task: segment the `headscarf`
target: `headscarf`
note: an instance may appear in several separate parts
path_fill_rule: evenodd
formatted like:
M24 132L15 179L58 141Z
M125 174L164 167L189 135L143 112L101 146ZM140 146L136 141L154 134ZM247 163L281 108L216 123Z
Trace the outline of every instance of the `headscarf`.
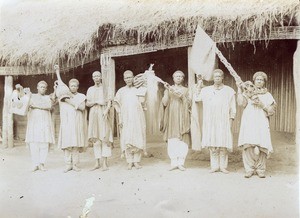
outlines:
M263 78L266 84L268 78L266 73L262 72L263 71L259 71L257 72L253 75L253 81L255 81L255 79L259 76L263 77Z

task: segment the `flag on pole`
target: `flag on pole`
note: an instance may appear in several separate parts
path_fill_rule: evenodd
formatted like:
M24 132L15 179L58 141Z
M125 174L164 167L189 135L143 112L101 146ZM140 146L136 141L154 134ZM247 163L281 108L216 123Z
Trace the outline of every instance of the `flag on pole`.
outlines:
M216 52L216 44L206 33L202 28L198 25L195 36L191 51L190 62L190 66L192 70L196 75L201 74L203 78L203 79L208 81L212 80L212 73L215 67L216 55L215 50Z

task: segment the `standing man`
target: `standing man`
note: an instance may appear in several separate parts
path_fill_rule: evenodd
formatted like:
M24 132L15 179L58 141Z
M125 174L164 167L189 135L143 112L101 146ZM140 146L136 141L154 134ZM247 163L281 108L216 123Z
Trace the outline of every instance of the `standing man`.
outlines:
M142 152L146 150L146 126L145 117L141 102L139 100L137 87L136 89L133 84L134 78L133 72L129 70L126 70L123 75L126 86L120 88L117 92L114 100L115 104L115 108L118 114L120 131L120 143L122 151L125 154L128 165L128 170L131 170L133 166L137 169L142 168L139 164L141 160Z
M168 147L168 154L170 158L171 162L171 166L170 170L178 169L184 171L185 169L184 164L186 156L188 152L188 146L190 143L190 120L189 107L188 88L184 87L182 84L184 80L184 73L181 71L175 71L173 77L174 85L170 86L167 84L165 84L166 89L163 96L162 101L163 108L161 118L161 123L160 128L164 135L164 140L167 141Z
M109 113L111 106L111 100L108 100L104 93L104 88L101 82L102 76L99 71L95 71L92 76L94 82L94 86L90 87L87 92L87 101L86 106L90 107L89 116L88 135L88 139L93 145L94 153L96 161L94 168L91 170L95 170L100 168L100 161L102 157L102 171L108 170L107 158L111 156L111 147L113 142L113 138L112 131L110 127L110 121L109 123L110 113Z
M211 173L219 171L219 170L224 173L230 173L227 169L228 161L228 150L232 152L233 145L231 127L236 114L235 91L231 88L223 84L224 74L222 70L218 69L213 71L213 76L214 84L210 86L203 88L200 93L197 100L203 101L203 126L202 143L202 147L209 147L210 153Z
M59 134L58 145L64 152L66 166L64 171L65 173L73 169L75 171L81 171L78 167L79 159L79 152L83 150L87 143L86 137L87 135L87 127L85 103L86 97L85 95L77 92L79 87L79 81L76 79L71 79L69 82L69 88L71 92L71 96L64 98L59 101L60 109L60 130Z
M47 171L44 166L47 156L50 142L51 144L55 143L54 133L54 129L51 117L51 113L50 111L54 103L54 99L51 99L50 96L45 94L47 90L47 83L44 81L40 81L37 85L38 94L31 94L29 113L28 111L28 117L26 136L25 142L29 144L33 166L33 172L39 169L43 171Z

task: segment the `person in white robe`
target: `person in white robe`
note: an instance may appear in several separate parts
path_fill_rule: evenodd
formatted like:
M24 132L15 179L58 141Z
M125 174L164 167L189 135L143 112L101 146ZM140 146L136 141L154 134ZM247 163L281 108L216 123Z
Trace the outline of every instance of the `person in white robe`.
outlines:
M168 154L171 161L171 166L170 170L178 169L184 171L185 169L184 164L188 151L188 146L190 143L190 116L189 109L190 105L188 88L184 87L182 84L184 80L184 73L181 71L176 71L173 75L174 85L165 84L166 89L163 96L160 117L161 117L160 128L164 135L164 140L167 141L168 150Z
M266 165L267 159L273 151L270 132L269 119L275 112L276 107L276 103L272 95L268 91L265 87L267 80L267 75L263 72L259 71L254 74L253 77L254 84L257 89L257 99L253 99L246 95L242 91L241 86L238 86L238 94L237 101L239 105L244 107L242 116L240 129L238 142L238 146L242 148L243 152L242 154L245 171L246 171L245 178L249 178L256 173L261 178L265 178Z
M114 99L114 105L118 116L120 131L120 144L122 152L125 156L128 164L128 170L131 170L133 166L137 169L141 168L140 164L142 153L146 151L146 124L144 111L140 100L139 99L139 93L137 88L133 86L134 76L132 71L128 70L123 74L126 85L118 90Z
M64 172L68 172L69 170L80 171L80 168L78 167L79 159L79 152L82 152L87 145L87 117L85 101L86 101L86 95L77 92L79 87L79 81L76 79L71 79L69 82L69 88L72 94L71 98L64 98L59 101L60 111L60 128L58 141L58 145L64 152L65 162L66 166Z
M200 93L196 100L197 101L203 101L203 113L202 144L202 148L209 148L210 154L211 173L219 171L219 170L224 173L230 173L227 169L228 163L228 151L232 151L233 147L232 133L231 131L232 123L235 117L236 113L235 91L230 87L223 84L224 74L222 70L218 69L213 71L213 76L214 84L203 88Z
M45 164L48 152L49 145L55 143L54 132L54 128L52 120L50 111L55 101L55 99L46 94L48 84L44 81L40 81L37 85L38 94L31 94L29 110L27 116L27 124L26 137L25 142L29 144L33 166L33 171L39 170L46 171Z
M96 160L95 165L92 170L98 169L102 166L102 171L108 170L107 158L111 156L112 152L112 147L113 139L112 130L110 126L111 122L110 121L111 114L110 113L111 104L111 100L105 96L104 88L108 87L104 87L101 81L102 79L102 75L100 71L95 71L92 76L94 82L94 86L90 87L87 91L87 99L86 106L90 107L89 114L88 137L89 142L93 144L94 155ZM100 162L102 158L102 165Z
M192 150L197 151L201 151L202 130L203 116L203 106L201 101L196 101L197 97L200 93L202 88L204 87L203 83L202 76L203 75L199 74L195 76L197 77L197 83L194 85L190 91L189 96L192 103L191 110L191 138Z

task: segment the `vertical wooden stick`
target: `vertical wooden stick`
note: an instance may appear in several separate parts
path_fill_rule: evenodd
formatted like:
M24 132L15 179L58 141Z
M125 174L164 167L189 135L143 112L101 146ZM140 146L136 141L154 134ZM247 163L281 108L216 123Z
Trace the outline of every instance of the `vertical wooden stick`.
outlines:
M3 111L2 133L3 143L3 147L8 148L6 147L12 148L13 146L13 116L11 112L10 113L11 101L11 97L13 89L13 80L12 76L5 76L4 92Z
M104 91L105 95L112 100L113 100L115 93L115 82L116 84L115 77L115 60L103 54L100 59L101 68L102 78L102 82L105 88ZM113 132L114 130L114 109L112 106L111 111L111 126Z
M297 149L299 149L300 141L300 83L299 85L300 77L300 40L298 40L296 50L293 57L293 69L294 85L295 89L296 107L296 123L295 136L295 140L297 147Z
M191 64L190 65L191 57L191 51L192 47L190 45L188 48L188 55L187 53L188 57L188 87L191 88L194 86L195 82L195 74L192 70L190 66Z

